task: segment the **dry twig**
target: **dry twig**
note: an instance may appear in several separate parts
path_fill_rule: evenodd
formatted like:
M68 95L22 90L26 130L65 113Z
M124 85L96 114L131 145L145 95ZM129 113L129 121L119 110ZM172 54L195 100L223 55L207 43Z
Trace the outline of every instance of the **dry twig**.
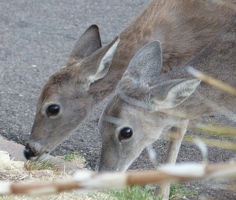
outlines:
M154 183L160 185L169 182L173 183L194 180L210 178L223 178L236 176L236 163L205 164L191 163L182 163L184 164L172 165L164 165L156 170L154 171L132 172L122 173L97 173L86 171L81 170L76 173L73 180L58 182L51 182L47 183L43 182L37 183L12 183L0 182L0 195L15 194L25 194L29 195L44 194L48 194L61 192L73 190L83 190L90 191L106 189L120 189L125 187L129 185L144 185Z

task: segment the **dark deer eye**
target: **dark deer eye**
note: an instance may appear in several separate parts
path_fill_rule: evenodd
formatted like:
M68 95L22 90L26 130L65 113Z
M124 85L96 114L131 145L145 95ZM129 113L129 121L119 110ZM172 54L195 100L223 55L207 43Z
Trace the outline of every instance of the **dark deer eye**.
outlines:
M52 104L48 106L46 112L47 116L55 116L59 113L60 109L60 106L56 104Z
M127 127L125 127L121 129L119 133L119 139L120 141L124 139L128 139L128 138L132 137L133 132L131 128Z

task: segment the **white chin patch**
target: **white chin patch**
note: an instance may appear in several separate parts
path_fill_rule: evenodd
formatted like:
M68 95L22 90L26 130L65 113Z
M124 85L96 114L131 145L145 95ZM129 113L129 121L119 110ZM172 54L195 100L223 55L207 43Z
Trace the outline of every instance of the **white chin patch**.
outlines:
M38 161L47 160L49 158L49 154L47 153L43 153L43 154L37 157L31 157L30 160L34 161Z

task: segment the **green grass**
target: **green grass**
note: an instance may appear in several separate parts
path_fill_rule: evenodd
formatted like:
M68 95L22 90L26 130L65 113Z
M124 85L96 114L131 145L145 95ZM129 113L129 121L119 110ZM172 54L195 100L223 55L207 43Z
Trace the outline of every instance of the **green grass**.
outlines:
M185 197L193 197L197 196L197 192L188 188L185 187L179 184L171 184L170 195L170 200L174 200L177 199L175 200Z
M80 155L76 150L74 153L70 154L68 154L62 157L62 159L64 159L66 161L71 162L75 164L80 168L84 168L85 167L85 163L86 161L84 157Z
M159 200L156 196L154 190L150 189L147 187L143 188L140 186L134 186L130 187L127 187L123 190L111 190L104 192L107 193L110 198L107 199L113 199L122 200L126 199L133 200L146 200L148 199Z
M162 200L162 198L156 196L155 191L154 189L150 189L149 187L133 186L131 187L127 187L123 190L110 190L103 192L106 193L108 195L107 198L102 197L98 198L98 196L94 196L94 199L105 200L103 199L122 200L126 199L133 200ZM184 187L184 186L177 184L173 184L171 185L170 194L170 200L175 200L186 197L193 197L197 195L197 192Z
M66 161L70 161L70 162L74 160L77 160L78 158L82 158L81 157L77 151L73 152L75 153L69 154L64 156L63 159Z
M118 199L122 199L137 200L143 200L150 199L157 200L157 198L153 190L151 190L146 187L143 189L142 187L138 186L132 186L134 187L129 187L125 188L123 191L112 191L114 192L110 193Z
M47 161L28 161L24 164L24 168L29 171L36 170L55 170L56 168L56 164L53 164Z

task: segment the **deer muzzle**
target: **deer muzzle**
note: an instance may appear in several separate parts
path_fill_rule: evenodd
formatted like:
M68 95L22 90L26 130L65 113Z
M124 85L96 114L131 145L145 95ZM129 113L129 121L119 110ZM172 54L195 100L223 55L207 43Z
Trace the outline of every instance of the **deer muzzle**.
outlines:
M23 152L24 155L27 160L39 160L39 158L43 157L44 154L47 154L47 152L42 152L41 149L41 145L38 143L28 143L25 148Z

